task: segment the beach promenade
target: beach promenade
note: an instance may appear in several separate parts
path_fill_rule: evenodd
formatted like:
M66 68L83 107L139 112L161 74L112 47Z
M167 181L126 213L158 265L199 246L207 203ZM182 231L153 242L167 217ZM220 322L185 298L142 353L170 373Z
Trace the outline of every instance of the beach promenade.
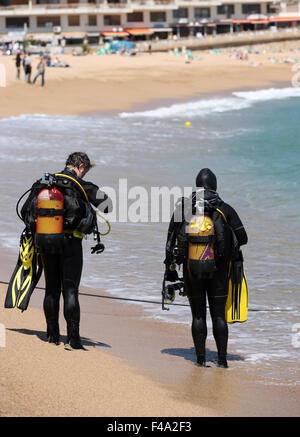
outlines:
M300 36L300 32L297 28L291 29L281 29L276 32L268 30L228 33L222 34L210 35L203 38L197 38L193 37L185 38L181 38L177 40L160 40L152 43L151 47L153 52L168 51L175 48L180 48L184 47L193 50L204 50L216 48L238 47L245 45L251 45L289 41L299 40ZM148 44L144 42L137 42L137 48L143 50L147 51Z

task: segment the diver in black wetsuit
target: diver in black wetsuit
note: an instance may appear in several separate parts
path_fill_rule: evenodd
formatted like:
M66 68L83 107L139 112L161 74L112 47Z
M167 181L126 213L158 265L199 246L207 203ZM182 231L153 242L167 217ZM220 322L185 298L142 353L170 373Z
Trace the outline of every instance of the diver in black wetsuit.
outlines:
M82 199L82 193L78 192L77 183L66 178L58 188L62 190L64 197L64 223L63 228L64 232L63 245L59 252L50 249L41 253L45 275L46 289L44 301L44 309L47 325L47 338L50 343L59 344L60 339L59 326L59 305L61 293L63 294L64 304L64 314L67 324L67 340L65 346L66 350L83 349L79 333L80 309L78 295L83 263L82 244L83 232L78 232L79 224L87 218L87 201ZM112 211L112 203L110 198L93 183L84 181L83 178L92 166L87 155L81 152L75 152L68 157L65 168L61 173L66 175L78 182L84 190L90 203L101 211L107 213ZM22 209L22 214L26 222L26 217L30 217L30 211L34 210L37 194L42 190L38 180L36 190L32 190ZM94 224L90 225L94 230Z
M59 327L58 323L60 294L62 289L64 301L64 314L67 324L67 334L66 349L82 349L79 332L80 310L78 296L78 291L81 275L83 263L82 248L82 237L77 237L75 233L65 233L63 253L59 254L43 254L43 261L46 283L46 290L44 302L44 311L47 323L47 334L49 342L59 343ZM83 153L75 152L69 156L66 162L66 167L61 173L71 176L81 184L88 196L90 203L105 213L111 212L112 208L112 204L108 196L92 183L84 181L83 178L92 166L87 155Z
M193 275L188 271L186 263L183 263L183 271L185 290L189 300L192 314L192 335L195 347L197 362L200 366L205 366L205 344L207 335L206 312L206 297L207 295L213 327L213 333L217 348L218 354L218 367L228 367L227 362L228 327L225 318L225 308L228 292L228 262L221 259L216 259L216 264L217 270L211 278L199 278ZM214 204L223 212L237 239L239 247L247 243L248 240L246 232L238 215L232 207L221 200L216 192L217 186L217 181L216 177L212 171L208 169L202 169L199 173L196 179L196 188L204 187L204 199L208 200ZM172 251L176 236L174 231L176 227L173 216L169 226L166 250L166 257L165 262L166 266L165 279L173 282L178 279L177 272L170 269L173 261Z

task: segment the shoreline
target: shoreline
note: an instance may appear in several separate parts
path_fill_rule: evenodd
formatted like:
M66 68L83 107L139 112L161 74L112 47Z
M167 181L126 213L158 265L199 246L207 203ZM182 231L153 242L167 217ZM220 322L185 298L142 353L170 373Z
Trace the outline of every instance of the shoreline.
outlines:
M192 96L178 97L162 99L158 98L151 99L144 102L134 103L132 105L128 110L124 111L120 109L102 110L91 110L74 114L60 114L38 113L12 115L8 117L2 118L0 115L0 120L6 120L10 118L14 118L31 115L34 116L73 116L97 118L98 117L116 117L124 112L129 113L141 112L155 110L164 107L170 107L179 104L185 104L196 102L196 101L218 99L232 97L232 93L244 92L259 91L271 89L279 89L292 88L290 82L283 80L281 81L278 80L274 81L270 81L269 86L247 86L235 89L226 89L218 91L201 93L197 93Z
M90 111L78 114L79 116L98 117L112 117L117 116L123 112L130 113L149 111L158 109L164 107L169 107L173 105L189 103L198 101L232 97L232 93L258 91L269 89L281 89L290 88L290 82L284 80L280 81L270 81L269 86L265 86L261 87L257 86L249 87L247 86L236 89L229 89L211 92L197 93L192 96L188 96L179 98L177 97L165 99L157 98L140 103L135 103L126 111L117 110L105 111Z

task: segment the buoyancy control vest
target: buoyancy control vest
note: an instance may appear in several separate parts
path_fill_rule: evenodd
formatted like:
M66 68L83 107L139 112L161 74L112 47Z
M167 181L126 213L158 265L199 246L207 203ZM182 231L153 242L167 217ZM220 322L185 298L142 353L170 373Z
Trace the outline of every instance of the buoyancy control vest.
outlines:
M44 247L44 251L52 247L51 251L55 250L55 244L46 244L46 239L45 235L54 235L47 242L56 240L58 249L61 245L59 242L62 242L63 233L67 231L77 231L86 234L92 233L95 229L97 220L95 211L90 204L86 192L80 183L74 178L65 174L50 174L46 173L43 178L34 183L31 189L30 193L21 210L21 216L27 227L34 234L36 234L36 242L38 246Z
M222 201L216 193L210 199L204 200L202 209L200 211L195 204L195 192L192 198L192 205L190 215L187 213L181 223L175 223L174 231L176 235L173 239L173 244L169 245L174 261L179 265L186 262L191 273L199 277L210 277L217 269L218 261L228 261L236 256L237 245L237 241L233 231L228 223L225 215L222 211Z

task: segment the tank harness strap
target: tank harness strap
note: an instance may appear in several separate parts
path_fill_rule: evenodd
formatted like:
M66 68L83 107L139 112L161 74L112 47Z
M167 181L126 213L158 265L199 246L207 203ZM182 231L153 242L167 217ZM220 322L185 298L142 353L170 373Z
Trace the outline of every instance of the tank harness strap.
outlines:
M64 209L44 208L37 208L37 215L41 217L47 217L64 216L62 215L66 212L65 211Z
M214 243L215 241L215 237L214 235L204 236L192 235L188 235L188 240L190 243L197 244L207 244Z

